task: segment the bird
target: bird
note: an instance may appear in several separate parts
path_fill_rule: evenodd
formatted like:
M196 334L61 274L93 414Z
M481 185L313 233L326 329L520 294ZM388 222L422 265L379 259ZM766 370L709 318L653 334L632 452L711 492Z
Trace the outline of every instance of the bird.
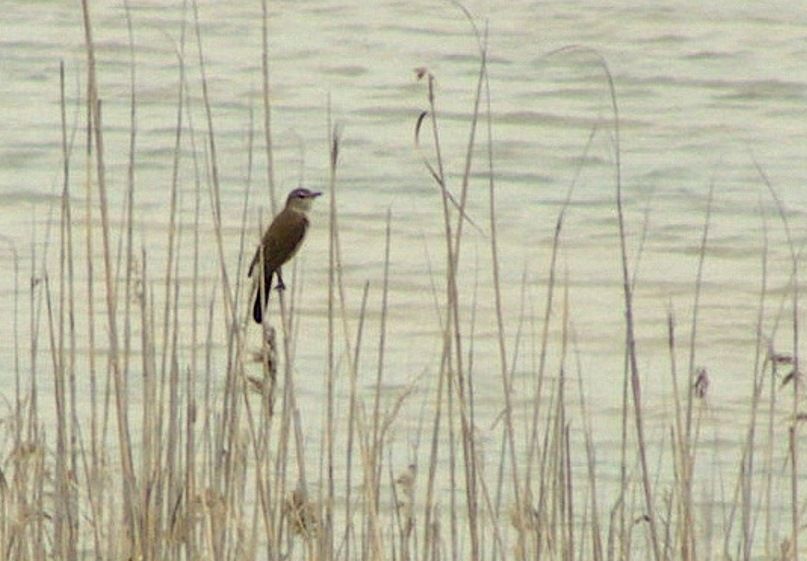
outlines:
M301 246L309 226L308 213L314 199L323 194L300 186L289 193L283 210L277 214L265 232L249 268L248 276L255 279L257 286L253 307L253 320L261 325L271 289L273 277L277 274L278 282L277 289L282 291L285 287L280 268L295 255ZM261 266L263 269L263 277L259 276Z

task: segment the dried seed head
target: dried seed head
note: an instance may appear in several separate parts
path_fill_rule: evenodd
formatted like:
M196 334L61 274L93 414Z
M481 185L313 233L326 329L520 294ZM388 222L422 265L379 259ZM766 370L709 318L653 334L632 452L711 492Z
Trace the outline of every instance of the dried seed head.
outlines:
M785 538L780 545L780 555L779 559L782 561L788 560L792 557L791 552L792 545L790 539Z
M789 372L783 379L780 387L783 387L792 382L798 387L800 385L802 374L798 371L794 369Z
M30 460L35 459L41 455L42 450L38 443L34 441L21 441L13 450L9 458L10 459L15 462L26 462Z
M700 399L705 398L710 384L708 372L704 367L699 367L696 373L696 378L693 386L694 396Z
M769 356L770 361L777 365L789 365L793 364L793 359L792 355L782 353L778 353L772 352Z
M221 492L211 488L207 488L194 497L192 508L197 517L208 519L214 524L221 524L225 520L227 513L227 506L225 498Z
M409 536L414 528L414 489L416 473L416 464L410 464L395 480L396 494L397 499L396 508L401 521L404 535Z
M256 376L247 375L247 381L250 389L256 393L263 395L266 388L265 387L264 381Z
M402 489L411 489L414 484L416 473L416 464L409 464L406 470L401 473L396 480L396 484L400 485Z
M288 518L289 524L292 531L295 535L300 535L306 540L310 540L316 536L319 528L319 519L316 504L311 501L307 501L304 492L300 489L296 489L290 493L284 504L284 511Z
M515 504L511 506L509 514L511 525L519 532L531 532L538 528L538 513L528 505L524 505L520 510Z

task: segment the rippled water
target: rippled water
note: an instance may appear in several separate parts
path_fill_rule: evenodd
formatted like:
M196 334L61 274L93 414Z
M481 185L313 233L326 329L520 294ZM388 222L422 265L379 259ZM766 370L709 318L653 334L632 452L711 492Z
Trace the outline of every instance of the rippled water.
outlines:
M781 301L790 276L785 232L754 162L758 162L781 197L797 249L805 238L807 115L807 13L797 5L682 2L517 2L467 1L481 26L488 25L497 209L508 348L511 358L524 316L516 385L532 370L543 309L554 223L593 126L598 129L579 178L563 234L558 278L568 279L570 310L584 381L602 418L616 420L621 397L624 326L614 191L614 148L607 81L594 53L580 50L549 54L573 44L600 52L613 75L621 122L621 159L632 262L641 252L636 293L640 362L651 404L669 403L666 313L675 310L681 343L687 339L698 253L710 181L716 188L699 323L697 364L709 368L714 416L743 411L750 391L763 246L767 229L769 299L764 331L771 334L781 312L775 344L787 348L789 304ZM422 374L430 390L441 350L430 269L439 279L444 259L439 195L413 148L413 124L426 103L425 84L416 80L414 68L425 67L435 75L444 158L453 190L458 192L479 64L475 41L461 13L446 1L335 2L271 2L269 47L277 183L282 193L303 181L319 189L327 185L327 103L344 136L338 182L348 307L355 315L365 280L371 283L368 341L377 337L386 211L392 212L391 287L387 381L393 389ZM84 122L74 103L86 84L80 11L73 3L10 1L0 16L0 115L0 225L20 252L24 287L30 274L32 250L40 261L49 224L58 224L58 195L62 182L58 93L60 59L65 62L69 121ZM246 179L250 109L261 126L261 2L202 2L199 12L219 159L229 272L236 279L240 225ZM176 53L183 17L181 1L132 1L138 107L136 199L138 238L154 260L153 279L163 275L179 69ZM491 286L486 162L482 128L467 212L483 231L467 230L460 286L468 317L477 285L475 362L480 408L492 421L502 406ZM94 2L94 14L111 202L116 226L124 200L129 124L129 57L125 13L121 2ZM327 201L314 211L310 236L298 260L303 273L301 342L297 352L305 415L317 417L324 362L328 239ZM258 127L248 228L256 240L259 210L269 213L262 131ZM196 45L185 45L197 147L203 146L204 122ZM193 223L194 169L186 120L180 176L182 221ZM218 269L206 194L202 225L204 294L210 295ZM74 201L83 206L83 134L76 134L72 170ZM10 384L14 352L11 322L4 322L0 337L4 385ZM3 249L2 315L12 317L13 260ZM550 371L557 372L561 307L555 312ZM616 424L607 421L594 428L599 442L617 441ZM51 276L56 274L56 244L47 258ZM713 438L738 436L717 426ZM180 273L190 276L188 259ZM27 342L27 315L21 328Z

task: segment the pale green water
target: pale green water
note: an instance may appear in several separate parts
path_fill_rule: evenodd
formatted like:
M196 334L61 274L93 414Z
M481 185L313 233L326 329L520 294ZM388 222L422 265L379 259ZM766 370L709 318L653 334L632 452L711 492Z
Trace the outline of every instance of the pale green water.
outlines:
M498 218L507 333L511 360L522 307L527 315L515 384L524 383L540 330L554 221L593 123L601 123L565 224L559 271L569 279L571 308L585 384L603 421L594 428L599 443L617 442L615 415L621 401L623 318L607 87L602 71L588 55L543 56L566 45L582 45L601 51L613 73L622 121L621 148L631 257L635 258L647 210L647 234L636 293L641 366L652 405L669 402L665 315L669 305L676 310L681 344L688 336L697 255L709 181L715 182L715 205L707 259L696 363L710 368L714 419L745 412L752 371L763 236L759 204L767 211L770 287L782 290L790 275L784 232L753 163L752 152L782 197L797 247L804 238L807 126L807 12L795 5L735 5L734 1L704 9L700 2L551 3L475 1L466 5L481 21L488 19ZM430 391L441 348L427 263L439 274L444 262L439 195L413 149L412 132L419 111L426 107L425 85L416 81L413 68L426 66L436 75L444 154L452 188L458 191L478 65L476 46L458 10L442 2L270 2L270 57L277 184L282 193L298 184L300 145L305 147L305 183L319 189L327 183L326 100L330 94L334 120L345 128L338 183L348 307L357 310L365 280L371 282L367 384L374 370L386 211L391 208L393 229L387 382L398 387L424 371ZM32 241L40 260L48 218L61 186L57 64L64 59L71 105L85 84L82 25L77 5L11 1L0 16L0 116L0 225L22 254L22 286L28 287ZM163 276L178 74L174 45L180 38L181 2L132 2L138 97L136 216L142 227L136 237L151 254L150 275L157 280ZM238 238L247 164L246 148L251 106L260 127L260 3L204 2L200 14L218 151L230 276L237 277ZM99 2L93 6L111 203L117 225L125 190L128 137L129 67L125 13L120 2ZM490 280L486 165L479 149L468 211L486 234L468 233L463 252L461 292L469 310L475 283L479 282L475 364L481 419L493 419L502 407ZM328 242L326 200L314 211L312 231L299 260L306 274L298 361L303 415L316 428L323 386ZM268 213L263 135L257 130L249 231L255 233L259 208ZM207 300L218 270L206 193L202 199L202 239L208 244L201 268ZM181 164L181 216L186 225L192 221L194 200L192 147L186 133ZM196 47L192 41L185 47L198 147L204 126ZM10 320L0 328L3 386L12 387L13 340ZM76 135L72 187L77 205L83 205L82 135ZM4 249L2 285L4 317L11 317L12 260ZM779 290L770 298L764 333L771 334L780 304ZM741 433L717 424L712 436L736 441ZM557 373L559 340L553 341L548 372ZM22 341L28 341L27 295L21 318ZM52 243L48 267L56 275L58 245ZM714 461L734 466L736 448ZM422 396L405 413L414 425ZM782 326L776 344L784 349L790 333ZM521 304L521 279L526 270L527 306ZM184 278L191 274L189 257L180 264ZM552 318L559 327L560 307Z

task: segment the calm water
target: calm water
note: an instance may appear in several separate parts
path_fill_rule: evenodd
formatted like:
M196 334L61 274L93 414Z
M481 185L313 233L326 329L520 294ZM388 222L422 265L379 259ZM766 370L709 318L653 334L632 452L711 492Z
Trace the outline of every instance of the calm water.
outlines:
M789 277L786 238L772 202L753 164L755 157L784 202L796 246L805 238L807 117L807 13L800 7L690 2L521 2L467 1L468 10L489 26L490 68L498 217L508 349L512 363L517 331L524 320L515 384L525 384L540 329L554 221L594 124L600 124L578 182L563 236L559 272L568 279L570 307L585 387L595 401L597 442L615 442L622 376L623 312L614 193L614 172L607 82L593 55L582 53L546 54L572 44L599 50L612 71L622 120L621 147L631 260L635 260L646 225L636 296L640 362L652 407L660 412L670 400L665 315L674 308L682 342L686 338L709 181L715 182L715 202L704 281L696 363L710 369L711 418L737 418L749 396L764 235L762 212L767 223L770 295L764 332L772 333ZM453 189L459 189L478 65L475 42L460 12L445 1L335 2L270 2L270 56L277 185L285 193L302 181L318 189L327 185L327 98L344 135L338 182L348 307L357 310L365 280L371 283L366 381L370 383L375 360L386 210L392 211L390 319L386 377L392 393L419 374L430 393L441 350L429 268L439 279L444 259L439 195L412 146L416 116L426 105L426 85L416 80L414 68L426 66L436 77L444 156ZM69 122L74 122L76 97L85 87L82 17L75 3L10 1L0 17L0 110L4 131L0 138L0 225L21 254L22 285L27 288L33 250L41 261L49 223L57 224L61 173L58 61L66 65ZM163 276L177 96L181 1L132 1L138 106L136 199L137 241L149 250L152 279ZM229 274L237 278L239 234L246 181L251 107L260 126L261 47L260 2L202 2L200 16L218 150ZM480 416L491 421L501 409L490 269L486 163L481 144L470 191L469 213L484 233L468 231L463 251L461 289L469 320L474 288L478 284L475 355ZM125 191L129 119L129 58L125 14L121 2L93 3L111 204L117 226ZM314 211L311 234L299 259L304 285L298 366L304 416L317 427L326 340L327 252L327 199ZM258 129L248 221L255 243L259 212L269 213L262 131ZM189 134L184 135L180 174L181 220L193 223L194 169ZM197 147L202 145L204 123L196 46L189 40L186 57ZM207 195L203 196L201 236L207 245L201 269L207 299L218 273ZM0 328L3 387L11 387L14 345L10 320ZM12 317L13 260L3 247L2 315ZM75 202L83 206L83 135L77 134L72 175ZM561 308L555 312L549 371L557 373ZM708 438L738 440L740 433L717 423ZM785 351L789 334L783 317L775 343ZM52 244L47 261L51 276L57 274L56 244ZM421 409L421 395L404 414L413 424ZM28 341L27 295L20 333ZM735 464L736 448L716 462ZM191 276L189 257L181 263L183 277ZM190 248L189 229L181 242Z

